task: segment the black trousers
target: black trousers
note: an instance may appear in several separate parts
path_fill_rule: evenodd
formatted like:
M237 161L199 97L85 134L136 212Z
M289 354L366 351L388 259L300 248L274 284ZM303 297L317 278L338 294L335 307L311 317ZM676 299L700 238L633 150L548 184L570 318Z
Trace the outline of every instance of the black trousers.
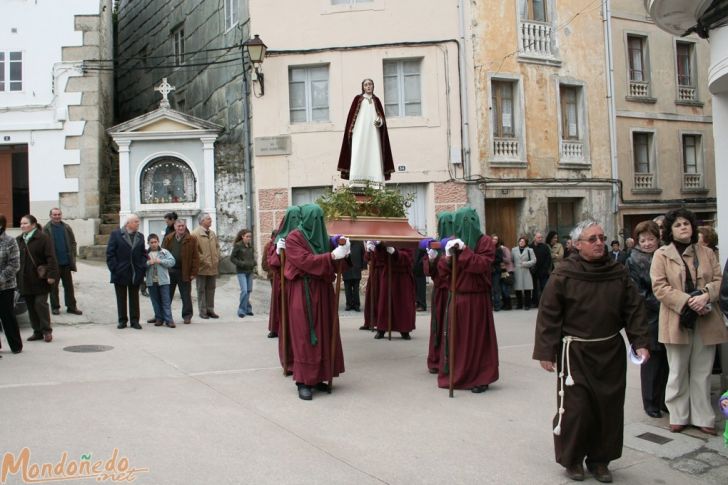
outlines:
M191 295L191 281L182 281L182 274L181 269L175 268L169 268L170 284L169 288L170 294L170 302L174 297L176 288L178 287L182 302L182 319L191 319L193 312L193 307Z
M41 293L43 294L23 295L27 305L29 319L35 335L43 335L52 333L50 317L50 309L48 303L48 293Z
M76 309L77 307L73 285L72 272L69 266L59 266L60 279L55 281L51 288L50 297L51 309L60 309L59 292L59 286L61 282L64 290L64 298L66 309Z
M666 352L663 348L662 350L650 350L650 359L642 365L640 369L642 398L645 411L658 411L665 408L665 391L669 373L669 367Z
M422 275L423 276L415 276L416 290L416 305L427 311L426 285L426 276Z
M344 280L344 284L346 301L346 307L350 309L360 309L360 296L359 291L360 283L361 279L352 279L350 280Z
M114 284L116 297L118 320L119 323L129 323L129 317L131 317L131 323L139 323L140 310L139 305L139 285L126 285ZM128 311L127 308L127 293L128 295Z
M2 328L9 345L11 351L16 352L21 351L23 347L22 340L14 310L14 289L8 289L4 290L0 290L0 328Z

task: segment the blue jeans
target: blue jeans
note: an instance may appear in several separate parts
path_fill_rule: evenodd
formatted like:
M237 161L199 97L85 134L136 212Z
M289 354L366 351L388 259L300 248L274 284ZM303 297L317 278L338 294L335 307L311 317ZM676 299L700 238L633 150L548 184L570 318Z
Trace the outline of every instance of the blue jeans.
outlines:
M173 319L171 311L171 306L170 289L169 285L163 285L161 286L155 283L154 285L148 287L150 298L154 311L155 319L167 323L173 322Z
M238 316L248 315L253 313L250 303L250 298L253 288L253 282L252 273L242 272L244 273L237 273L237 277L240 285L240 296L239 301Z

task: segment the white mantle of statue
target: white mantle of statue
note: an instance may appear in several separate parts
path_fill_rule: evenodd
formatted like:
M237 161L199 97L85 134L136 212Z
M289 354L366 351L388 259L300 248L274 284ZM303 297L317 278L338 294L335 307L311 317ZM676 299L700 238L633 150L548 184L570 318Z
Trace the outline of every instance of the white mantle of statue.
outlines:
M142 221L142 232L146 234L164 232L164 214L175 210L181 219L185 219L190 230L196 226L195 217L201 212L208 212L212 217L214 230L216 226L216 214L214 166L214 143L222 129L220 126L169 108L169 102L165 103L169 89L162 90L163 98L160 108L110 128L107 131L119 149L120 198L120 221L122 225L130 213L137 213Z

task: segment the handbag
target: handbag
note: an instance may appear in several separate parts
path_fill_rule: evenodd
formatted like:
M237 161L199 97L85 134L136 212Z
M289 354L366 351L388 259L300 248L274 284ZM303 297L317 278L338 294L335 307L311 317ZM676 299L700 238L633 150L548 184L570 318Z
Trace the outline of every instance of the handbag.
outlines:
M686 303L680 313L679 323L681 328L694 330L699 314L693 310ZM686 267L687 280L686 278L686 291L689 295L689 297L700 296L703 292L700 290L695 289L695 283L693 282L689 272ZM697 252L695 252L694 260L693 262L697 278L699 267ZM685 263L681 256L684 266Z
M501 272L500 278L501 282L509 286L513 285L513 274L505 270Z
M32 263L35 269L38 276L40 280L46 280L49 278L48 273L48 265L37 265L32 255L28 249L26 244L25 248L26 252Z
M534 266L529 267L529 272L530 270L531 275L535 276L537 272L537 270L536 265L532 265ZM528 258L528 261L531 261L531 256L530 258L531 251L528 249L531 249L527 247L526 250Z

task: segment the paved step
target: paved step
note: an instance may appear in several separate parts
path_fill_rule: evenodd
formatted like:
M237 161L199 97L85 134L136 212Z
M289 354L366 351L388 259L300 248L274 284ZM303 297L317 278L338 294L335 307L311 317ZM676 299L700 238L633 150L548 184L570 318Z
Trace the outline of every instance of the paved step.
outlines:
M102 223L99 227L99 235L108 235L112 233L113 231L119 227L118 223L114 224L115 223Z
M119 225L119 216L118 212L112 212L108 213L103 213L101 214L102 224L115 224L117 228Z
M95 236L95 244L98 245L104 245L108 244L108 243L110 236L109 234L99 234Z
M106 245L94 245L90 246L81 246L79 249L79 257L82 259L102 261L106 261Z

